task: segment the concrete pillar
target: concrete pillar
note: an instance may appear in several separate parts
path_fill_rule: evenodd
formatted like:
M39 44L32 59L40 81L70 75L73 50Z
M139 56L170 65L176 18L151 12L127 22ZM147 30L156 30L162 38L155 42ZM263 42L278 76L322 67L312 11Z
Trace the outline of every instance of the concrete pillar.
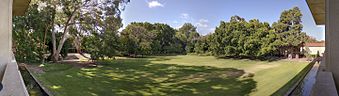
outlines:
M326 0L326 20L325 29L326 51L325 55L326 67L327 71L329 71L333 73L333 76L336 84L337 90L339 87L339 46L339 5L339 0Z
M12 30L12 9L13 1L11 0L0 0L0 20L0 79L1 81L5 68L5 64L8 64L11 60L12 56L11 55Z

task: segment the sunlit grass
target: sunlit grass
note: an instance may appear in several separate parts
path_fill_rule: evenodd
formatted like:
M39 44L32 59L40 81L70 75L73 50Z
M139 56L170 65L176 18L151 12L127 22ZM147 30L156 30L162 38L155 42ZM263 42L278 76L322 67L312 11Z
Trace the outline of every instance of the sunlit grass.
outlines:
M226 95L233 96L251 95L256 96L266 96L273 93L285 84L299 72L302 68L306 66L307 62L295 62L282 60L270 62L266 61L223 59L218 59L211 56L161 56L145 58L118 58L115 60L104 61L100 63L99 67L89 68L83 68L71 65L63 64L47 64L43 67L45 72L40 74L35 74L43 83L48 89L58 96L91 96L138 95L173 95L188 96L192 95L211 96L222 96ZM249 76L250 73L255 75L253 77Z

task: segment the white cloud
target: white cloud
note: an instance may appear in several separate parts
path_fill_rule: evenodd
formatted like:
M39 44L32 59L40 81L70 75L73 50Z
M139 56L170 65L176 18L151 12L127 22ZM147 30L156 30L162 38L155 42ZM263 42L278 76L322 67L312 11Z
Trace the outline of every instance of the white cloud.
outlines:
M164 7L164 5L157 1L150 1L152 2L148 2L148 7L151 8L160 7Z
M215 28L210 28L209 30L212 32L214 32Z
M200 19L198 23L196 25L199 27L203 27L204 28L208 27L208 23L209 21L205 19Z
M179 29L183 26L181 25L174 27L174 29Z
M185 19L189 19L190 18L189 14L185 13L182 13L180 16L180 18Z

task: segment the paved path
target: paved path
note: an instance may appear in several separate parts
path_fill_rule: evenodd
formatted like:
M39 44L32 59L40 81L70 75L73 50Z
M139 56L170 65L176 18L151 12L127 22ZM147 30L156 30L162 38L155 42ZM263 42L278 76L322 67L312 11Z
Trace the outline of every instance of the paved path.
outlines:
M74 62L87 61L91 60L90 59L89 56L90 58L90 54L84 53L84 56L78 53L68 53L68 57L74 56L78 59L74 59L64 60L62 61L69 62L69 61Z

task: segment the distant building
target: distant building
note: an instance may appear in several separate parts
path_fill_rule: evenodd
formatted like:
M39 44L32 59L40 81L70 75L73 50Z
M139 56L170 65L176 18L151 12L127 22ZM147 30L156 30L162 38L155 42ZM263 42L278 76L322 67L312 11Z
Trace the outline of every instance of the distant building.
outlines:
M303 51L301 52L306 52L312 55L317 55L319 53L320 56L324 56L323 55L325 51L325 42L323 41L319 42L315 42L309 43L305 43L301 50Z

